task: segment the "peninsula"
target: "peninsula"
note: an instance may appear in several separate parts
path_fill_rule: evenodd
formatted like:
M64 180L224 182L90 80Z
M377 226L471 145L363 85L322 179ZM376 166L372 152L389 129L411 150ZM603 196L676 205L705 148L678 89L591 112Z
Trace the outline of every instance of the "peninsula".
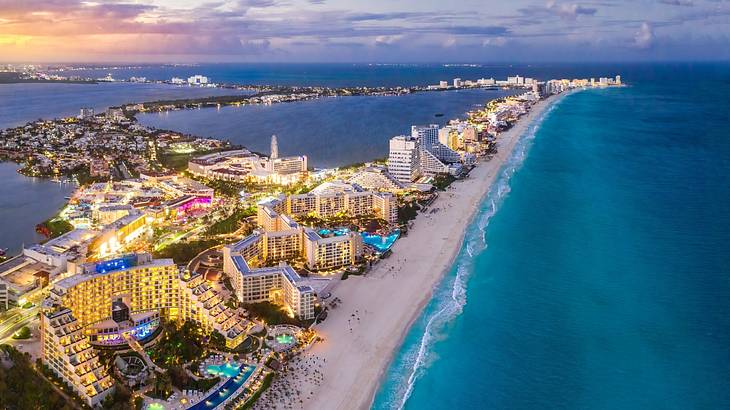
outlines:
M388 159L336 169L312 170L305 155L281 156L277 138L273 135L268 156L219 141L140 127L132 115L147 106L112 107L102 115L82 108L79 117L33 123L1 132L0 141L7 156L26 163L25 172L46 176L75 176L81 184L64 209L50 223L38 228L50 240L28 246L0 266L0 306L11 311L0 324L0 337L27 341L23 345L38 362L37 371L61 387L46 399L53 402L63 399L85 406L123 406L133 402L138 408L289 408L292 400L307 408L367 408L393 353L459 252L466 227L523 135L564 95L584 88L621 86L620 78L535 81L517 75L504 80L520 93L490 101L446 125L412 125L410 133L390 139ZM3 357L16 358L12 348Z

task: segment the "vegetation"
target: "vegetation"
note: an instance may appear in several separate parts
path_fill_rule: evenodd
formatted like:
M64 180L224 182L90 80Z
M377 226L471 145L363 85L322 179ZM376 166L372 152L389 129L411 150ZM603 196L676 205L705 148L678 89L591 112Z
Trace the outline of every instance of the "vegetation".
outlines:
M203 391L207 391L220 381L220 377L216 377L204 379L196 379L190 376L183 366L173 366L168 369L168 373L171 380L172 385L180 389L187 389Z
M150 397L165 400L172 394L173 390L170 375L166 372L163 373L155 372L155 376L153 384L153 388L146 393Z
M225 240L217 239L205 239L201 240L195 240L187 242L179 242L170 244L159 250L153 252L153 256L156 258L172 258L176 263L183 264L187 263L200 253L209 248L225 243Z
M202 183L209 187L214 189L216 195L219 195L236 198L240 197L241 190L247 192L253 189L255 185L251 184L236 182L211 179L197 177L187 174L190 178Z
M189 161L193 155L202 155L202 153L178 153L167 151L158 154L157 157L159 162L164 168L171 169L177 171L181 171L186 169Z
M229 216L210 225L205 232L206 235L215 235L232 233L239 229L246 218L256 215L256 209L252 207L248 208L238 208Z
M163 334L160 338L159 342L147 353L154 362L161 367L168 368L197 360L201 360L207 353L210 341L210 335L205 332L203 328L193 321L188 320L181 325L171 322L163 325Z
M269 373L265 375L260 387L244 404L241 408L243 410L252 408L253 406L266 389L268 389L273 381L274 373Z
M432 185L438 190L443 191L457 179L449 174L439 174L434 177Z
M36 228L36 232L44 236L49 239L57 237L74 229L73 225L67 221L54 217L37 225Z
M408 202L398 208L398 220L400 224L407 224L410 220L414 220L417 216L418 212L421 208L416 202Z
M103 409L116 410L126 410L132 408L133 404L131 391L124 385L118 382L114 385L114 391L105 397L101 404Z
M29 327L27 326L23 326L23 327L13 334L12 338L18 340L25 339L29 339L31 336L31 331Z
M301 321L290 316L284 308L275 304L268 302L260 302L262 303L244 304L243 306L252 316L260 318L270 325L284 324L301 325Z
M10 410L19 410L54 409L69 410L75 408L62 395L56 392L51 384L34 370L30 357L27 353L22 353L10 345L0 345L0 408ZM10 366L3 366L4 362L13 364Z

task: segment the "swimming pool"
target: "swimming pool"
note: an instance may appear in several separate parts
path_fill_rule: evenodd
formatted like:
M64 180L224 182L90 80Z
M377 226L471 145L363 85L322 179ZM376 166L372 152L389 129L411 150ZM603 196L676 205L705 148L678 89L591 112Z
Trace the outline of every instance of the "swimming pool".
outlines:
M400 234L400 230L396 230L387 236L383 236L366 232L361 232L361 235L365 244L375 248L378 252L383 253L390 249L394 243L398 238Z
M341 236L346 234L350 232L350 230L351 229L342 227L343 228L337 228L333 230L331 229L324 228L319 230L318 232L320 236L327 236L331 234L334 234L334 236Z
M252 366L239 366L239 369L235 377L230 378L226 382L200 402L188 408L188 410L207 410L214 409L237 392L240 388L248 379L256 368Z
M229 362L229 363L218 365L211 364L206 366L206 370L209 374L213 376L228 377L232 377L236 376L239 372L241 365L234 363Z
M165 406L159 403L150 403L150 404L146 406L146 410L165 410Z
M294 336L290 334L280 334L275 337L276 341L281 344L285 345L290 344L292 344L295 340Z

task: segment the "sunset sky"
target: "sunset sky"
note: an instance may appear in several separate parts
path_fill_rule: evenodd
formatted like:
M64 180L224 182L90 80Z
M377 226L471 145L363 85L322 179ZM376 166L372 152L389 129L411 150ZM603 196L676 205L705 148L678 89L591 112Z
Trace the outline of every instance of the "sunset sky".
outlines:
M255 0L223 1L121 0L117 1L39 0L0 0L0 62L290 62L316 62L529 61L549 61L730 59L730 0L660 0L563 2L514 0L506 1L478 0L445 1L419 0Z

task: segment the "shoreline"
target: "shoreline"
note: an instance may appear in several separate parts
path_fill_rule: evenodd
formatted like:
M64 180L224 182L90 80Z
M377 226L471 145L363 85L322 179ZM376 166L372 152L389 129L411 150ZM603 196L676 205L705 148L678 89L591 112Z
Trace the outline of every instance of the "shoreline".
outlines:
M477 214L478 206L485 198L517 144L535 121L553 105L575 90L540 101L510 129L500 135L498 152L490 161L478 163L466 179L455 182L450 189L443 191L426 212L421 213L407 236L396 242L391 257L382 261L364 277L351 277L337 284L331 293L342 301L328 319L315 327L324 340L316 344L303 355L303 360L321 360L322 381L316 385L306 382L283 379L283 383L299 382L298 390L311 393L303 404L304 409L367 409L371 407L387 371L413 324L433 297L434 290L452 268L463 246L466 230Z

